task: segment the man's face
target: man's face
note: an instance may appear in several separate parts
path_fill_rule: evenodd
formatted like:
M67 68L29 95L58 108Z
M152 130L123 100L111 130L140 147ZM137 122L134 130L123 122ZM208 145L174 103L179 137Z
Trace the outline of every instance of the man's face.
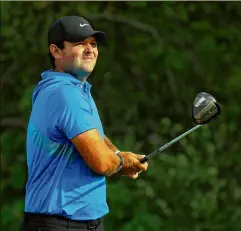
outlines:
M89 73L91 73L95 67L98 55L98 51L96 39L94 37L90 37L83 41L74 43L70 42L64 42L64 48L62 51L62 56L60 60L60 64L63 70L68 72L69 71L75 71L73 72L83 71Z

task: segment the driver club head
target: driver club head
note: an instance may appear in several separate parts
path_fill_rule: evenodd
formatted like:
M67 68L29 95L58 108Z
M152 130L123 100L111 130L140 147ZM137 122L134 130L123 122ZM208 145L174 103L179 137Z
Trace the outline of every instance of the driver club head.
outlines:
M213 96L209 94L204 92L199 92L201 93L198 93L194 101L192 111L192 116L196 124L200 124L200 125L208 123L219 115L221 114L221 109L216 100Z

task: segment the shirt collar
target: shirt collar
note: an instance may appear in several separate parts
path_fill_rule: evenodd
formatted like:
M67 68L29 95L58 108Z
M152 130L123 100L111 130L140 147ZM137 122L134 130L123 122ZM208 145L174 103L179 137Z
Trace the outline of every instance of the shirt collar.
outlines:
M64 81L65 80L68 79L70 81L75 85L76 85L80 86L81 90L82 88L84 92L89 92L92 86L86 79L84 82L82 82L74 76L68 73L62 72L57 72L53 69L51 69L44 71L41 75L42 79L53 78L55 78L62 77Z
M83 84L81 81L79 85L80 87L85 93L90 92L92 85L90 84L85 80Z

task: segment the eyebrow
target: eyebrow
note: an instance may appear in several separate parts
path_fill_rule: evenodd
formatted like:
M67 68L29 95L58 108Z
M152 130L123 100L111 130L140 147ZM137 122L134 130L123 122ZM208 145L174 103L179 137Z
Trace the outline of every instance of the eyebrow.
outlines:
M79 42L73 43L73 45L83 44L85 42L83 41Z
M82 41L74 43L74 45L76 45L85 43L85 41ZM92 40L88 42L90 43L94 42L97 43L97 41L96 40Z

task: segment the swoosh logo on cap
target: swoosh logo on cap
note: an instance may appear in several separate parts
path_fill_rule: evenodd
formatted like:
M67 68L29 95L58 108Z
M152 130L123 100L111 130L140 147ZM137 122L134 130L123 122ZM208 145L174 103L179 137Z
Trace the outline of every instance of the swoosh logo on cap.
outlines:
M84 27L85 26L89 24L81 24L80 22L80 27Z

